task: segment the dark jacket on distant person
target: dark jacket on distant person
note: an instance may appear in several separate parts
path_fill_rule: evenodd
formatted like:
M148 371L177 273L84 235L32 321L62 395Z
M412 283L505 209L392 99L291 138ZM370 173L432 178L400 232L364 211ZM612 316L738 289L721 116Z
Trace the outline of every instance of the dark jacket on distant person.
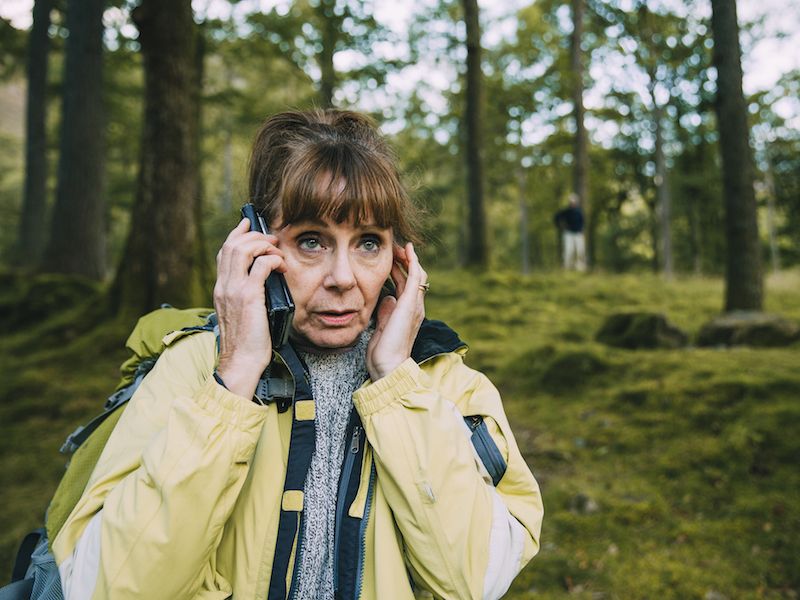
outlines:
M555 214L554 221L558 227L572 233L578 233L582 232L584 225L584 218L580 207L574 206L569 206Z

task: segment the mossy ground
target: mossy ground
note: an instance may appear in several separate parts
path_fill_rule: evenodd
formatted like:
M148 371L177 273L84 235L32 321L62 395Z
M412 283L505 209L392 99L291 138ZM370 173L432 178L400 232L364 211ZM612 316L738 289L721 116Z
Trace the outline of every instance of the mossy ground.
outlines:
M601 346L593 338L608 314L628 310L659 311L692 336L720 309L723 283L715 279L688 278L667 282L651 275L495 274L480 276L453 272L432 274L427 306L430 317L445 319L471 346L467 361L486 372L500 388L519 445L541 484L546 509L541 552L516 580L507 598L704 598L712 592L731 598L796 598L800 588L800 346L778 349L621 350ZM97 412L117 381L117 367L126 356L122 345L132 323L104 322L95 328L85 307L75 307L40 324L5 335L0 341L3 375L0 379L0 479L4 510L0 516L0 568L10 572L11 557L22 534L41 523L43 512L64 467L57 450L67 433ZM767 286L767 310L800 321L800 272L771 277ZM80 335L75 335L74 322L82 322Z

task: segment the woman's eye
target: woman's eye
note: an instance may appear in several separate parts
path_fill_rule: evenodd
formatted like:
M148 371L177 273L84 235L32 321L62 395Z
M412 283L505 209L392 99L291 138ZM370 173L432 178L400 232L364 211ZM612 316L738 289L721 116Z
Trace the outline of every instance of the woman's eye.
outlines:
M361 240L361 248L367 252L377 252L380 248L381 244L379 239L374 237L368 237Z
M310 251L314 251L319 250L322 246L320 240L316 237L308 236L298 240L298 245L301 250Z

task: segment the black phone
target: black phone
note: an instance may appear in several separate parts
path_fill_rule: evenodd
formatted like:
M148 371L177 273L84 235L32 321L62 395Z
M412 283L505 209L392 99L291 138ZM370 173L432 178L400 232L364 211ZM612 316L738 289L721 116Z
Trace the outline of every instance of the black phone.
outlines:
M266 303L270 333L272 339L273 349L278 349L287 342L295 306L293 300L282 273L273 270L265 281ZM247 203L241 208L241 216L248 219L250 223L250 230L269 234L269 229L263 218L252 203Z

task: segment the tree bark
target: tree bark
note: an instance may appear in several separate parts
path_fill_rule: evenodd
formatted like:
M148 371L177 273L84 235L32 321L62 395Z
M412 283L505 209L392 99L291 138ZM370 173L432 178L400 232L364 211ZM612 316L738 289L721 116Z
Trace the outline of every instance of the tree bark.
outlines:
M68 0L66 11L66 26L70 34L66 42L57 191L50 229L49 241L42 263L42 271L77 274L98 280L103 278L106 270L105 181L105 121L102 95L103 39L103 14L106 0Z
M753 162L749 138L746 105L742 89L741 53L735 0L712 0L712 27L714 42L713 63L717 71L717 96L715 105L720 137L727 246L725 304L725 310L762 310L763 288L761 258L753 181Z
M584 28L584 0L571 0L571 7L573 23L573 30L570 36L570 55L571 89L575 127L573 175L573 192L577 195L579 204L583 212L586 223L585 229L587 252L587 262L591 265L594 261L593 227L591 226L592 218L588 182L589 165L588 148L588 137L584 122L585 110L583 100L583 84L584 72L581 45Z
M200 224L198 181L197 177L198 155L197 131L199 106L196 26L193 20L190 0L144 0L133 12L133 19L139 31L145 75L145 101L139 177L131 227L124 255L111 292L112 305L122 316L137 315L166 303L178 306L192 306L207 300L209 291L205 289L204 260Z
M50 48L49 27L54 0L36 0L33 7L33 20L28 43L26 123L26 160L24 192L16 246L13 259L16 264L25 267L32 267L37 265L42 254L46 240L45 213L46 215L47 151L46 125L48 57Z
M469 236L467 242L466 267L485 268L488 264L487 224L485 214L483 180L483 139L481 127L482 113L482 94L481 35L477 0L462 0L466 30L467 61L466 84L466 104L464 121L466 137L466 156Z
M664 147L663 132L663 107L655 104L655 96L653 95L654 108L653 115L655 134L655 152L656 174L655 178L656 192L656 211L658 227L660 231L659 242L660 267L663 274L669 279L673 277L674 273L671 232L671 221L672 205Z
M530 244L528 222L528 212L526 184L526 170L520 165L517 170L519 214L520 222L521 258L521 271L524 276L530 273Z
M770 253L770 263L772 272L778 272L780 269L780 254L777 239L776 212L776 193L772 162L768 158L767 167L765 174L766 189L767 195L767 225Z
M333 107L333 98L336 85L336 74L333 60L338 34L334 11L335 5L335 0L321 0L318 9L321 20L322 43L318 57L321 74L320 87L320 101L323 108Z

